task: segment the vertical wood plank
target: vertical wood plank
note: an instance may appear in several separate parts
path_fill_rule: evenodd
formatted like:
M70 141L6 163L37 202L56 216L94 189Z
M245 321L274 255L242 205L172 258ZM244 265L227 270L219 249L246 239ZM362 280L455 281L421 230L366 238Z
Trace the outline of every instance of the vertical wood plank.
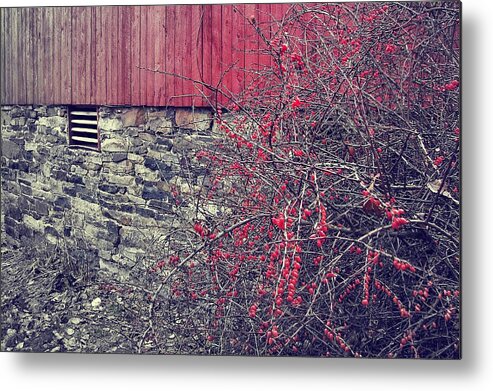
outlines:
M166 6L165 27L166 56L165 61L165 68L166 72L171 73L175 73L175 33L176 11L176 7L173 5ZM174 76L166 75L165 80L165 86L166 96L164 97L165 103L163 104L168 105L173 104L171 99L175 94L175 80Z
M258 36L256 31L258 20L258 13L255 4L245 4L245 14L246 18L245 23L245 88L248 88L256 77L258 70ZM255 23L251 22L255 19Z
M233 4L232 41L232 58L234 63L236 64L232 75L231 89L234 94L238 94L244 87L245 51L244 53L245 43L244 35L245 27L245 17L244 19L245 8L244 4Z
M227 105L229 100L226 96L230 94L232 86L232 68L233 64L232 47L232 38L233 32L232 25L233 13L232 9L233 5L221 5L222 18L221 51L222 54L221 59L221 70L222 82L220 87L226 95L221 97L221 105Z
M80 94L78 98L78 104L85 104L89 103L90 87L90 80L88 71L90 60L86 48L87 42L90 37L90 32L87 28L87 14L88 10L87 7L78 7L78 33L76 37L78 48L78 55L75 59L75 61L79 62L80 72L78 76L81 79L77 81L80 85Z
M38 56L37 60L39 65L38 83L39 95L39 104L47 104L48 99L47 94L48 96L45 86L46 80L50 77L50 73L48 71L48 66L46 58L46 52L49 48L47 40L47 32L48 32L46 24L47 16L47 12L45 7L39 9L39 14L38 39L38 46L37 48Z
M0 86L1 84L0 93L0 103L3 104L7 103L6 100L6 73L5 48L5 38L6 34L5 25L5 16L6 8L0 8L0 64L1 68L0 73Z
M103 104L106 100L106 59L105 52L106 54L105 36L103 30L103 7L96 7L95 12L95 75L96 83L95 100L97 104Z
M21 8L12 8L13 15L12 22L12 55L13 75L12 75L14 84L13 99L16 104L23 104L22 93L22 84L23 80L22 69L22 65L23 57L21 51L21 40L20 31L21 27L20 23L21 15Z
M153 56L154 60L151 68L155 71L162 71L162 59L160 51L160 30L161 26L160 19L160 13L159 8L161 7L152 6L152 11L150 14L150 19L148 22L150 26L151 30L151 36L153 37L153 41L150 43L149 50L153 52ZM162 79L162 75L157 72L152 72L153 79L152 92L152 105L157 106L159 105L160 95L163 92L161 88L160 83Z
M131 15L129 6L120 6L120 17L121 23L120 32L121 60L120 67L122 92L121 93L120 98L123 104L127 105L131 105L131 92L130 88L131 84L130 78L131 42L131 21L130 19Z
M185 41L188 36L187 29L190 27L183 23L185 19L184 5L176 5L175 8L176 15L175 32L174 38L175 42L174 52L175 70L175 75L183 75L184 68L185 46ZM171 103L172 106L183 106L184 83L182 77L174 76L175 93Z
M26 43L27 47L26 53L27 57L26 67L27 67L26 81L27 85L26 92L26 98L29 105L35 103L35 95L34 84L36 76L35 71L34 52L35 54L35 8L29 7L27 10L27 14L28 22L27 27L28 31Z
M41 16L42 8L36 7L33 10L33 99L36 104L40 104L41 94L41 86L40 80L42 80L42 75L41 71L42 67L40 55L40 32Z
M139 27L140 33L140 40L139 63L140 97L142 105L148 105L146 93L147 73L146 69L141 69L147 67L146 54L146 38L147 32L146 28L147 14L147 10L148 6L141 6L140 9Z
M86 20L86 25L89 30L87 39L86 44L86 54L88 61L88 68L87 72L90 86L89 91L88 101L91 105L97 103L96 98L97 93L96 74L96 7L89 7Z
M12 44L11 23L12 14L11 9L5 8L4 20L5 38L4 36L5 48L5 61L6 67L5 76L6 82L5 87L6 103L10 104L14 103L13 98L13 68L11 58L11 54L12 50L11 46Z
M16 98L15 94L16 90L15 71L15 62L14 52L15 48L14 43L16 40L16 38L13 24L14 22L15 15L12 8L8 14L7 23L8 38L7 47L7 60L9 67L9 72L8 76L9 80L9 87L8 94L9 92L9 97L8 101L11 103L16 103Z
M140 76L140 70L136 67L141 66L140 57L140 44L141 42L140 31L141 6L132 6L130 9L131 30L130 49L131 50L130 57L130 71L129 69L130 77L131 101L131 105L142 105L141 97Z
M193 5L191 9L191 61L192 65L191 72L191 78L195 81L201 80L203 71L202 67L203 63L203 57L202 52L203 48L202 37L202 23L203 5ZM201 84L192 83L192 95L190 103L193 106L201 105L202 100L200 91L202 90Z
M78 43L80 51L79 50L80 55L77 60L81 62L82 73L78 76L81 78L81 89L80 104L89 104L91 100L91 79L90 75L91 61L91 56L89 52L90 48L91 35L90 22L90 7L80 7L79 24L79 32Z
M165 33L166 13L166 7L156 6L153 13L154 18L153 23L155 34L154 50L155 66L154 68L159 72L166 72L166 58L167 54L166 49ZM166 76L162 73L155 73L154 76L155 83L154 94L154 104L158 106L164 106L166 101Z
M122 104L125 100L126 91L125 90L125 77L124 73L125 65L125 43L123 39L123 34L125 22L124 11L124 6L114 6L118 10L116 38L116 43L115 47L117 55L116 75L117 79L116 83L114 86L117 92L117 104Z
M221 78L222 67L221 66L222 50L221 46L222 36L222 14L221 5L212 5L212 17L211 22L212 34L212 50L211 54L212 70L212 78L211 83L215 88L220 87L219 85ZM217 106L219 96L215 93L213 99L213 104Z
M11 94L12 84L11 71L12 69L10 59L10 44L11 40L9 32L10 30L9 20L10 18L10 10L6 8L3 8L3 18L2 23L3 29L5 33L3 39L4 37L4 46L5 66L6 64L5 73L5 82L4 86L5 102L7 103L11 103Z
M72 89L71 98L72 104L80 104L81 89L82 91L81 85L82 81L81 78L82 74L81 63L82 63L80 55L81 55L79 46L80 38L80 27L79 29L80 21L80 7L72 7L71 11L72 29L72 34L71 38L72 50L71 64L72 74Z
M212 9L213 5L203 5L202 39L203 44L202 47L202 56L203 60L202 65L202 79L205 84L212 85ZM201 103L205 106L209 106L210 102L211 95L211 91L206 87L202 87L202 93L204 97Z
M52 37L52 44L53 48L52 63L53 74L52 79L52 104L61 104L61 62L62 56L61 49L61 34L59 28L61 21L61 8L52 8L52 24L53 28Z
M108 103L114 105L118 104L118 48L118 32L119 24L118 22L119 14L117 6L111 6L110 11L110 17L108 25L110 36L110 44L108 48L110 52L109 57L109 63L107 71L109 72L109 77L107 80L107 93Z
M115 54L115 61L112 65L113 71L113 75L115 80L111 87L114 92L113 104L119 104L121 99L123 95L122 82L121 67L122 63L122 51L121 34L122 22L121 7L117 5L113 6L114 12L114 21L113 25L115 30L114 33L114 40L112 45L112 49Z
M153 71L151 71L155 68L155 64L154 41L154 29L155 27L153 23L153 6L146 6L146 20L144 25L145 27L145 49L142 54L145 62L145 69L146 83L145 87L146 95L146 104L151 106L154 105L154 89L155 81L154 83L155 75Z
M258 36L259 42L259 72L264 73L268 71L271 67L271 57L268 53L269 48L266 41L270 41L271 37L271 5L266 3L264 4L258 4L259 22L259 26L262 36Z
M54 82L54 78L59 76L54 74L54 66L53 62L54 56L54 47L55 43L54 39L53 22L54 7L46 7L44 10L44 16L43 37L44 47L42 48L43 58L43 65L45 72L43 91L44 97L44 103L49 105L54 103L54 90L53 86Z
M62 71L62 93L63 101L73 104L72 95L73 83L72 74L73 70L72 65L72 60L74 53L72 38L73 36L73 7L63 7L63 14L62 23L60 27L61 31L61 40L64 54L62 58L62 65L61 63Z
M113 42L112 40L113 38L112 33L114 32L112 16L113 12L113 7L103 7L101 15L102 17L102 31L103 35L101 43L103 54L104 52L105 69L104 76L105 74L104 83L106 100L105 104L111 104L113 95L111 87L112 79L112 69Z
M13 103L19 103L19 95L20 90L19 79L19 75L18 71L20 62L19 55L19 51L18 44L19 40L18 29L19 9L15 8L11 8L11 22L10 26L11 32L11 49L10 64L12 64L11 80L13 88L12 89L12 99Z
M187 5L181 5L182 13L182 17L180 25L181 26L181 34L183 34L183 48L182 75L188 78L192 78L192 65L194 60L192 57L192 43L194 41L192 19L192 8L195 6ZM181 102L182 106L191 106L192 101L191 96L193 93L194 86L192 80L182 79L183 96Z
M27 78L26 63L27 58L26 47L26 38L25 13L25 8L19 8L17 14L17 34L18 44L17 51L18 65L17 69L18 91L19 94L18 99L18 104L26 104L27 100L26 99L26 82Z

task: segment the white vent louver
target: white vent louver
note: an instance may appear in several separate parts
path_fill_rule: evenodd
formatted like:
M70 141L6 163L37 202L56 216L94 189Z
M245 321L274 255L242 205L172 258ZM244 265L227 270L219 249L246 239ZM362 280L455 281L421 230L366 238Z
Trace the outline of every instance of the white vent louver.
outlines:
M98 123L98 113L97 108L78 107L70 108L69 115L70 126L69 133L69 144L72 146L85 148L99 151L100 147Z

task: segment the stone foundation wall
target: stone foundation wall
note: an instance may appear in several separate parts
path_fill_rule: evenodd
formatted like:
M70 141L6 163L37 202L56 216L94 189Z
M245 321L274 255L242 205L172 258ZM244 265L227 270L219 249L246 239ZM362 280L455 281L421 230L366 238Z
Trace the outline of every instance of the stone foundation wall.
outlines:
M194 164L195 152L202 143L210 141L210 130L213 123L211 113L204 109L176 109L121 107L115 108L99 107L99 125L101 133L101 152L68 147L67 124L67 106L2 106L1 113L2 157L2 222L6 243L15 246L26 246L36 238L54 246L63 247L74 262L88 262L94 267L125 274L138 262L148 255L152 245L180 223L175 213L181 202L176 193L185 193L199 183L204 174L203 169Z

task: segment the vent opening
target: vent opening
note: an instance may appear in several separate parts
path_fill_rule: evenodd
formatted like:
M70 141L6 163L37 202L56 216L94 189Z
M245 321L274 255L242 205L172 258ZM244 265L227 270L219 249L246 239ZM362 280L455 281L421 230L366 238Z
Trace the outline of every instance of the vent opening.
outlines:
M78 106L69 108L69 146L78 147L100 151L100 141L98 123L98 111L97 107L82 107Z

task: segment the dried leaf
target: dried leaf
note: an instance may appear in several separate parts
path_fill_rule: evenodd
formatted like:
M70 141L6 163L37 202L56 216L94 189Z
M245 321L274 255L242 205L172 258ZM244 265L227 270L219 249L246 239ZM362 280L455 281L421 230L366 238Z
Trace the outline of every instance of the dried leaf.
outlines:
M440 195L441 195L448 198L458 205L460 201L458 201L452 197L451 193L447 190L447 187L445 183L441 189L440 188L442 185L442 179L438 179L428 183L427 186L430 191L436 194L440 191Z
M446 191L446 185L443 185L443 188L441 188L442 184L442 180L441 179L437 179L433 181L428 183L427 186L430 190L431 191L436 194L440 189L443 196Z

